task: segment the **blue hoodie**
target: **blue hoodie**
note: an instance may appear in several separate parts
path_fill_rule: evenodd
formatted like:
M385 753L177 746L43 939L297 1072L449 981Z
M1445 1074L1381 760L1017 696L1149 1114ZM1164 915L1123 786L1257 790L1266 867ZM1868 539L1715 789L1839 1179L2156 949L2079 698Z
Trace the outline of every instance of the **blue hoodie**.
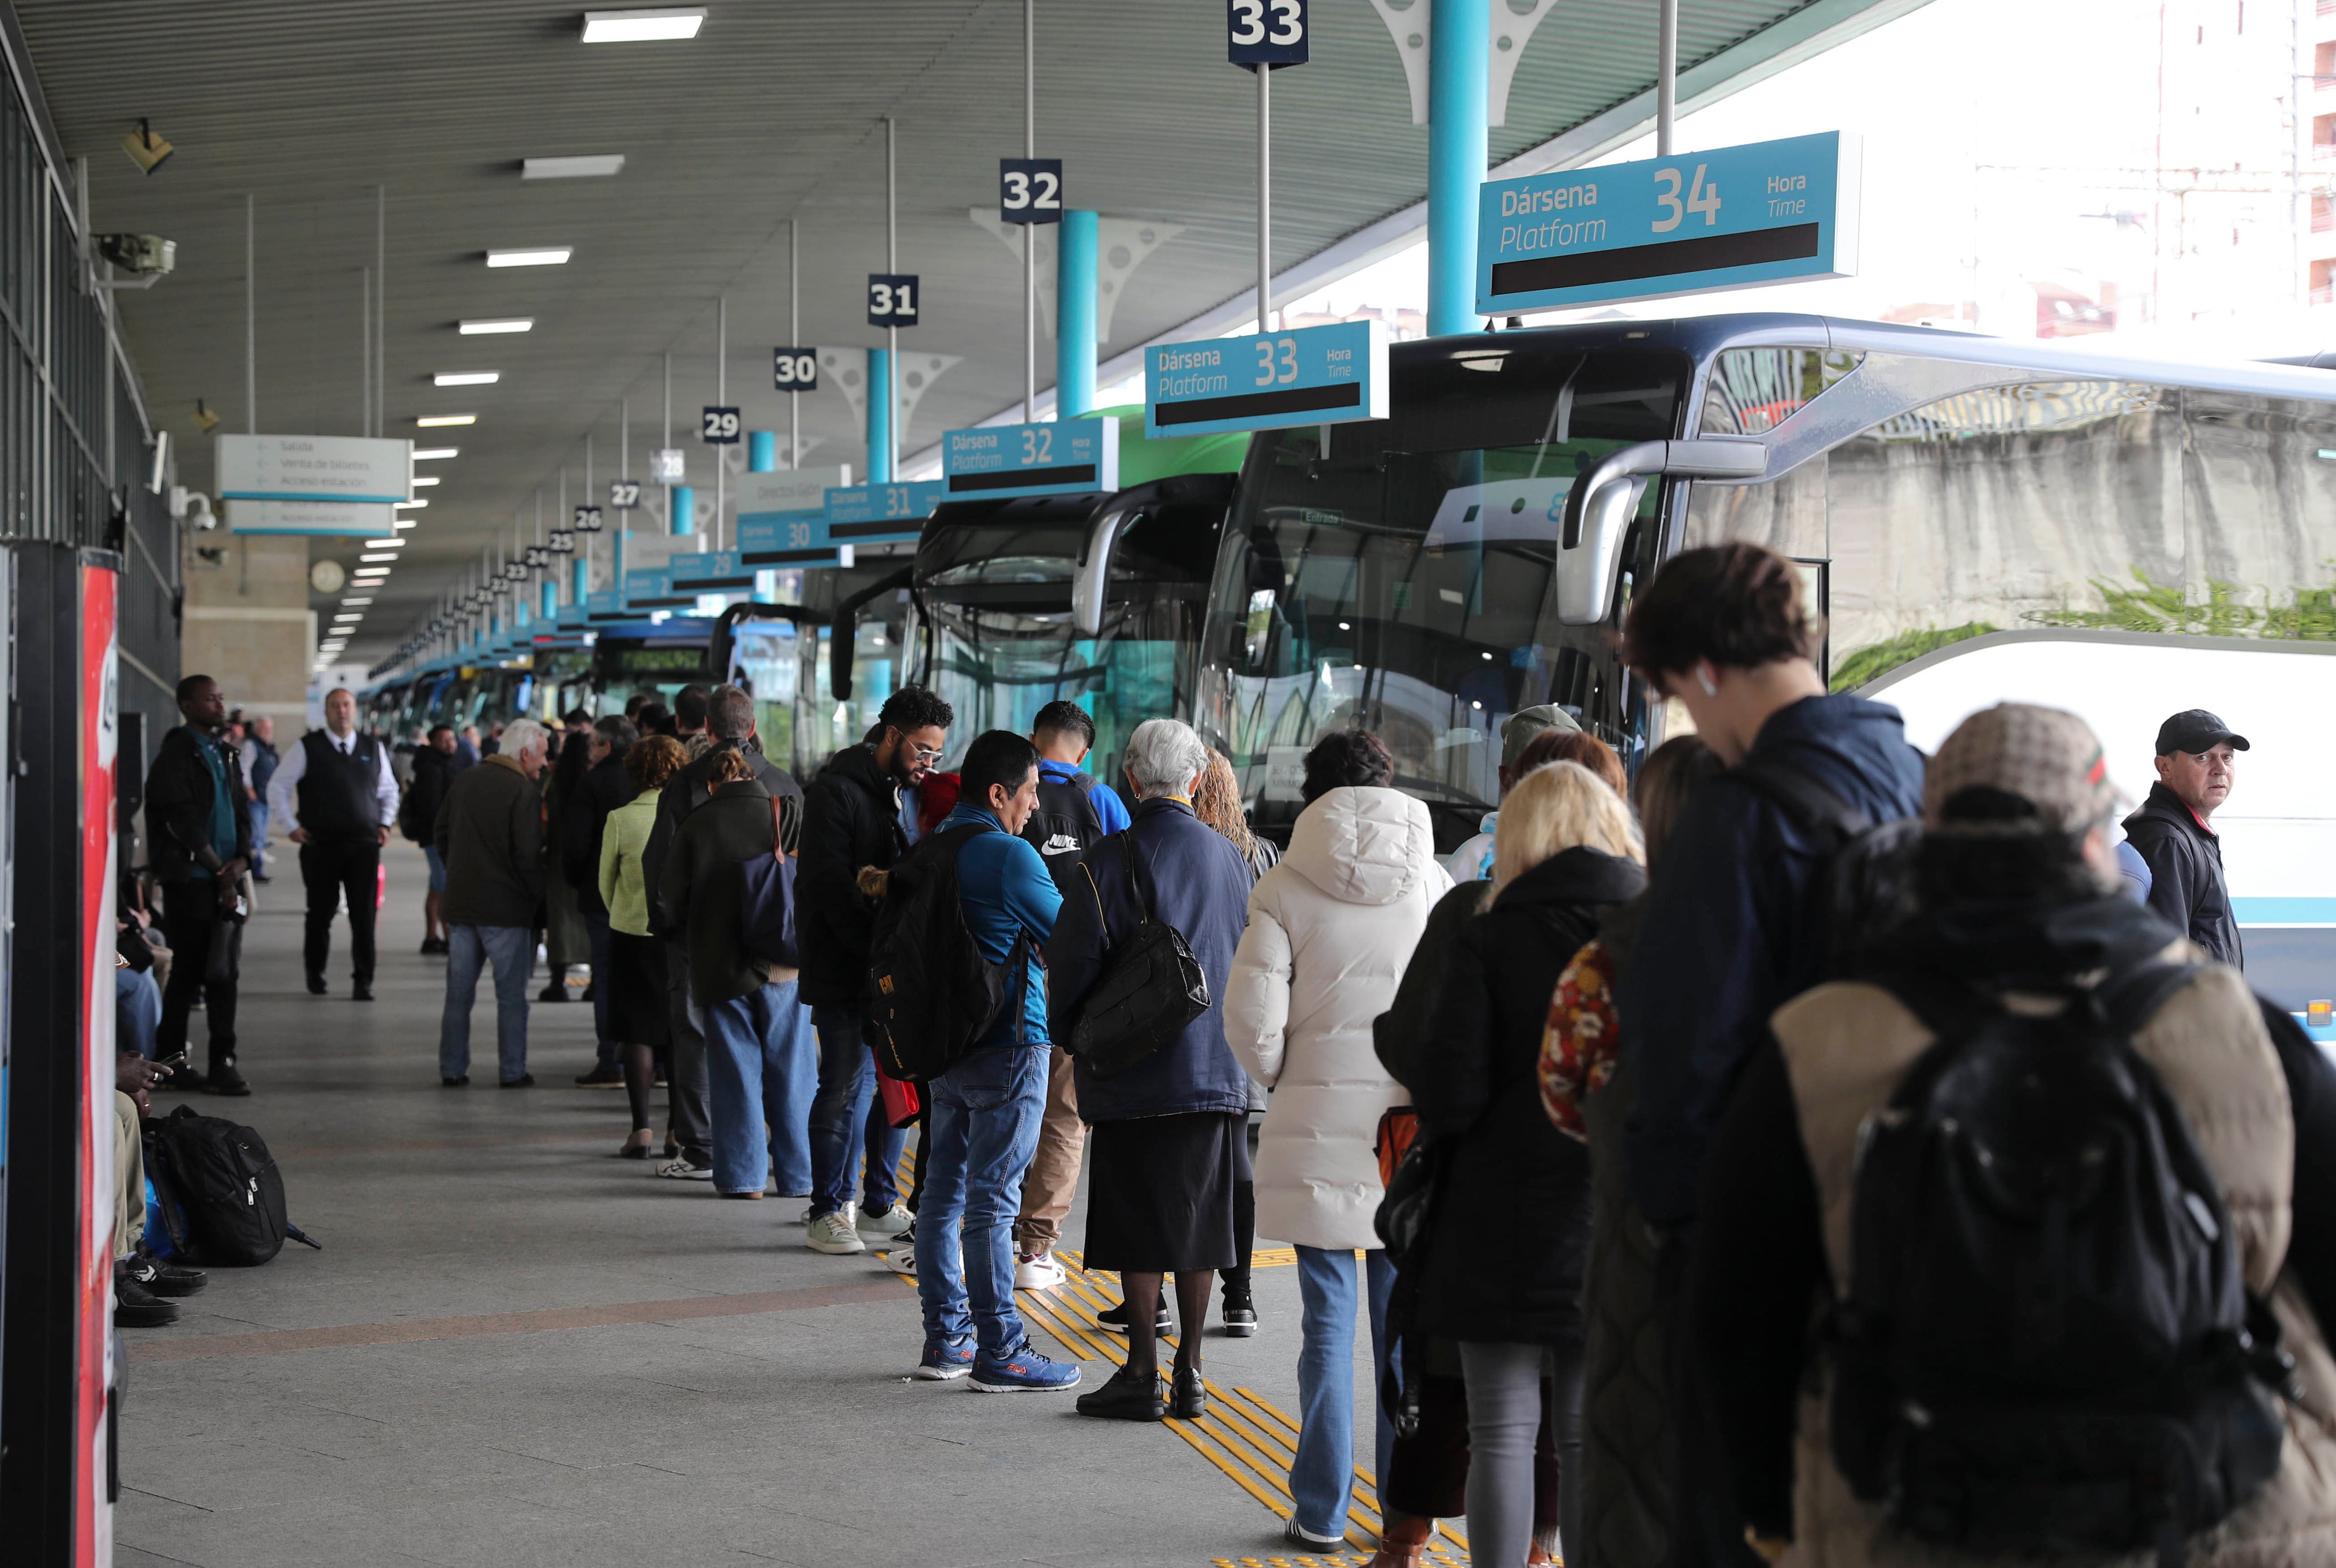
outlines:
M1652 1223L1673 1226L1694 1218L1705 1154L1743 1066L1767 1037L1768 1019L1776 1008L1815 982L1826 946L1808 891L1824 849L1754 786L1723 775L1696 792L1662 846L1641 931L1615 990L1621 1047L1638 1091L1623 1131L1623 1172L1630 1193ZM1751 755L1786 758L1878 822L1920 813L1923 757L1905 742L1898 710L1849 694L1806 697L1772 715L1754 739Z
M991 962L1004 964L1017 936L1027 934L1033 947L1026 966L1019 1029L1010 1012L996 1023L978 1047L1021 1046L1048 1047L1046 970L1035 950L1049 940L1063 899L1037 851L1021 838L1005 832L998 818L987 809L962 799L936 832L980 823L997 831L974 834L957 852L957 866L960 897L968 930Z

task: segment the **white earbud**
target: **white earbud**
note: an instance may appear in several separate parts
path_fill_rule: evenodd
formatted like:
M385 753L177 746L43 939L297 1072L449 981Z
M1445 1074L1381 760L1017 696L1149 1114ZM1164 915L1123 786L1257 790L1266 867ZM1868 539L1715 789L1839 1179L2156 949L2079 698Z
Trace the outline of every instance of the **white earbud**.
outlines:
M1706 696L1717 696L1717 687L1713 680L1708 665L1699 665L1696 672L1698 682Z

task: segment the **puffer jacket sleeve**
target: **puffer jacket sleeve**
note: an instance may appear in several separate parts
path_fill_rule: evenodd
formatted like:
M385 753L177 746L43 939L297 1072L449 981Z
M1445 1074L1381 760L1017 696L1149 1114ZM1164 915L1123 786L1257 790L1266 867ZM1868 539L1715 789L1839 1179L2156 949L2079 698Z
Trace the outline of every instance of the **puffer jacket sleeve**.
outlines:
M1260 881L1250 901L1248 924L1237 948L1228 979L1224 1015L1225 1037L1235 1057L1252 1078L1270 1090L1282 1071L1290 1008L1292 947L1274 894L1279 881L1290 873L1277 868Z
M1493 1043L1492 978L1484 940L1484 916L1461 930L1445 954L1445 970L1435 1022L1417 1052L1416 1082L1409 1086L1424 1134L1448 1137L1466 1132L1483 1114L1493 1099L1490 1063Z

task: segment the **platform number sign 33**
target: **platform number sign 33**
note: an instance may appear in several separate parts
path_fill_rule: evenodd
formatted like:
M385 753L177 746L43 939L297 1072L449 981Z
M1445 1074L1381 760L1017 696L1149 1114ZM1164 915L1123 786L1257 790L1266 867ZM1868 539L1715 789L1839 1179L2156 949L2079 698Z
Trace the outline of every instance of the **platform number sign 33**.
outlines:
M1706 227L1717 226L1720 209L1720 194L1717 181L1706 182L1707 165L1697 164L1683 204L1680 199L1682 178L1680 170L1665 167L1653 172L1657 186L1656 201L1659 209L1666 215L1651 223L1652 231L1660 233L1679 229L1688 214L1701 215Z
M871 275L868 277L868 325L882 326L911 326L918 324L920 289L918 275Z
M1310 39L1307 0L1228 0L1228 60L1232 63L1247 67L1277 67L1308 63Z
M702 441L706 443L720 444L735 444L740 441L742 423L739 409L734 406L706 406L702 412Z
M1001 159L1000 163L1000 221L1007 224L1041 224L1060 222L1063 210L1063 161L1058 159Z
M774 388L780 392L806 393L817 391L818 371L816 349L806 346L780 346L774 349Z

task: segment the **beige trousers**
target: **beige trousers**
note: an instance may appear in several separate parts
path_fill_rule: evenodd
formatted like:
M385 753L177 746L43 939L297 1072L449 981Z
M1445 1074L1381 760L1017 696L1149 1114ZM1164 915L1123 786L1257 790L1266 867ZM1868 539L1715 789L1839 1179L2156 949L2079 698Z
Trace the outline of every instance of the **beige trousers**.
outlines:
M1086 1133L1077 1109L1074 1067L1069 1055L1058 1047L1052 1048L1046 1096L1037 1149L1024 1182L1020 1213L1013 1228L1018 1255L1028 1256L1050 1253L1060 1240L1060 1226L1074 1200Z
M136 1104L129 1096L117 1090L113 1096L118 1126L114 1167L116 1218L113 1234L113 1257L118 1260L129 1256L142 1235L145 1219L145 1199L140 1120Z

